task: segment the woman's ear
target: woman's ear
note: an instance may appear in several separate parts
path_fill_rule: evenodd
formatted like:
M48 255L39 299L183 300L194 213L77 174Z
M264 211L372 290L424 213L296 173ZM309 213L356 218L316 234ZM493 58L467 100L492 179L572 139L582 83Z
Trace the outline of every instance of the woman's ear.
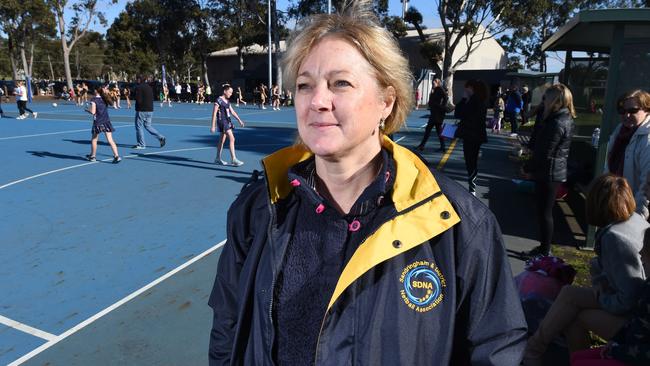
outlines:
M396 98L396 92L393 86L387 86L383 94L382 101L384 105L382 112L382 114L383 118L387 118L390 114L392 112L393 108Z

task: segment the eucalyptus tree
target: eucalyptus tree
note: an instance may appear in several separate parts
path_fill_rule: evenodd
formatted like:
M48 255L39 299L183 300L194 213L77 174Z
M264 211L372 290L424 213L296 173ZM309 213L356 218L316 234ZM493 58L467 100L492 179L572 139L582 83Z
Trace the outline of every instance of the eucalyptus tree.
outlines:
M69 89L73 88L70 64L70 54L75 45L86 35L90 26L98 22L106 27L107 23L104 13L98 9L117 3L117 0L105 0L100 4L99 0L47 0L48 3L54 14L58 27L63 57L65 78ZM72 17L69 24L66 19L66 12L72 11Z

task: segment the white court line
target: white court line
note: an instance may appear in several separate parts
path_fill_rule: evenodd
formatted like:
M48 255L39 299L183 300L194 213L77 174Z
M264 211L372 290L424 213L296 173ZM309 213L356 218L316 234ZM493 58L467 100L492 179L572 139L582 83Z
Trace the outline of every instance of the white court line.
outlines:
M29 360L42 352L94 322L119 307L150 289L179 272L194 263L210 254L225 245L226 240L224 240L188 261L141 288L132 293L126 297L113 304L58 336L54 339L50 340L27 354L9 364L8 366L17 366Z
M100 161L105 162L112 161L112 157L107 159L100 160L97 162L88 162L75 165L41 173L28 177L11 182L4 185L0 186L0 190L22 182L34 179L39 177L44 176L63 171L75 168L86 166L92 164L96 164ZM170 153L175 152L188 151L208 149L212 149L216 148L212 146L210 147L193 148L183 149L169 150L157 152L140 154L136 155L128 155L123 157L123 159L138 157L142 155L153 155Z
M404 139L406 137L404 136L401 137L394 142L397 143Z
M34 328L30 326L13 320L0 315L0 323L28 334L50 341L54 340L57 336L47 332Z
M418 128L424 128L428 125L426 123L421 126Z
M27 135L4 137L0 138L0 142L2 140L7 140L23 138L36 137L52 135L71 133L83 132L87 132L91 130L92 129L87 128L86 129L72 130L56 132ZM119 126L114 126L115 128L130 127L127 125L121 125Z

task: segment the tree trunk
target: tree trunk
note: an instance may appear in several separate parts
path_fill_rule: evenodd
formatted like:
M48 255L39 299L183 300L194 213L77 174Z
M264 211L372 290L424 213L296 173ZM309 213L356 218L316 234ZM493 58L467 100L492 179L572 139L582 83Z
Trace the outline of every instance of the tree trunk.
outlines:
M202 67L203 77L206 85L210 85L208 74L207 61L207 57L204 55L202 55Z
M64 71L67 85L69 90L73 90L73 85L72 81L70 64L69 59L69 54L70 52L65 43L65 39L62 40L63 47L63 51Z
M30 47L30 58L28 63L29 71L29 75L32 76L33 76L33 68L34 50L34 43L32 43Z
M80 72L80 65L79 52L78 47L75 51L75 63L77 75L76 74L76 79L81 79Z
M443 59L443 86L447 89L449 101L452 103L454 102L453 95L453 81L455 69L451 68L452 60L453 50L446 50Z
M48 53L48 61L51 74L51 80L54 81L55 79L53 68L51 61L50 55Z

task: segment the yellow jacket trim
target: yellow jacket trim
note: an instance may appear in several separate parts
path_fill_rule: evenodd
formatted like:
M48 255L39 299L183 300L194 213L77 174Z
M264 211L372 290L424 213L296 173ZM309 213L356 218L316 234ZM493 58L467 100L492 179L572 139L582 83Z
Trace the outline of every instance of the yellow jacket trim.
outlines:
M431 197L440 191L438 184L427 166L420 159L407 149L396 144L385 136L382 141L382 146L391 152L396 165L396 175L391 198L398 213L397 217L385 223L372 235L365 240L355 252L343 271L328 306L328 310L348 286L370 269L382 262L402 253L435 237L459 222L459 217L446 197L442 194L434 198ZM273 204L288 195L293 188L288 181L288 170L294 165L313 156L303 145L294 145L277 151L263 159L270 199ZM402 214L405 210L422 202L419 207ZM399 245L394 245L394 241L400 241ZM422 203L426 198L430 201Z

